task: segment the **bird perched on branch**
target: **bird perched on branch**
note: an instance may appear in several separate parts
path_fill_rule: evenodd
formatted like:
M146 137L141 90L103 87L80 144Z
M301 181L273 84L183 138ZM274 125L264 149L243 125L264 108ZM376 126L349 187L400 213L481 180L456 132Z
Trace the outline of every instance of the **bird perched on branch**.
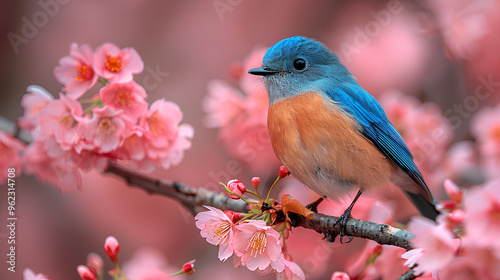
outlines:
M262 67L249 70L250 74L262 76L269 96L268 128L274 152L295 178L319 194L338 201L348 195L354 189L359 189L358 193L341 218L341 237L352 208L363 191L369 191L385 185L389 180L400 187L423 215L434 220L439 213L436 209L434 200L404 141L388 120L382 107L375 98L362 88L336 55L320 42L304 37L296 36L279 41L267 51L263 59Z

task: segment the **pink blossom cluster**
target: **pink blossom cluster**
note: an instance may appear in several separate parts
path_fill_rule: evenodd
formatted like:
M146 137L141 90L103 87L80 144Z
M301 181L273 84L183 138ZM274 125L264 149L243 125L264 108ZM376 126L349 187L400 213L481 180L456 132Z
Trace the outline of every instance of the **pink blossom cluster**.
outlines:
M410 231L414 233L415 237L412 241L413 247L418 248L404 254L403 258L407 259L406 265L410 267L417 264L413 269L418 273L428 273L435 279L497 279L500 272L500 240L497 235L500 230L500 180L496 179L488 182L483 185L465 191L449 180L445 182L445 188L451 200L442 203L442 210L447 212L438 217L437 223L422 217L414 217L408 225Z
M205 125L210 128L219 128L219 139L225 146L231 156L249 166L253 172L259 173L267 171L272 167L278 168L280 164L273 152L267 128L268 97L264 85L258 77L245 73L252 68L260 67L266 49L260 48L252 52L242 65L238 64L233 65L230 72L231 76L238 83L234 85L229 81L217 79L211 80L207 86L208 93L203 102L203 108L207 115L205 119Z
M304 279L304 274L301 268L291 260L290 256L282 248L282 243L280 239L280 235L273 227L269 226L262 220L242 220L242 214L229 211L224 212L214 207L205 206L209 211L202 212L196 215L196 225L201 231L201 236L206 239L208 243L219 246L219 252L218 256L221 261L225 261L234 254L234 262L235 268L242 266L246 266L249 270L258 272L262 275L273 273L277 274L277 279Z
M133 75L141 72L144 68L143 61L134 48L121 49L110 43L104 43L94 51L86 44L79 46L74 43L70 47L70 54L62 58L54 70L55 78L64 85L58 99L40 86L29 86L21 102L25 113L19 120L18 125L32 134L33 141L26 149L23 158L26 173L36 175L40 180L56 186L65 193L80 188L82 183L81 170L87 171L93 168L101 170L109 160L126 162L136 169L146 172L152 172L157 165L166 168L179 164L186 149L190 148L193 135L193 127L180 123L184 115L178 105L164 99L155 100L150 106L146 100L147 96L146 90L133 80ZM103 84L96 95L87 100L82 98L98 81Z

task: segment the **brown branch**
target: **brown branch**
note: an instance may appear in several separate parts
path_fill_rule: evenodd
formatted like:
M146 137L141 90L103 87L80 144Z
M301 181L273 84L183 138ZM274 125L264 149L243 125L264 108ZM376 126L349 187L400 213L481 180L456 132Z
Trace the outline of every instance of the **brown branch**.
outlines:
M113 174L124 179L130 185L142 189L151 194L156 194L169 197L173 197L194 213L196 213L198 208L204 205L211 206L224 210L230 210L240 212L248 212L247 205L244 201L231 199L223 193L215 192L202 188L194 188L178 182L170 182L157 179L153 179L144 175L136 173L115 164L110 163L105 172ZM378 224L367 221L355 219L348 219L346 226L346 235L373 240L384 245L391 245L401 247L407 250L411 249L410 241L414 236L412 233L383 224ZM315 213L314 220L309 220L299 215L295 215L294 219L294 225L315 230L317 232L323 234L328 241L333 242L339 232L338 217Z
M194 214L198 213L198 208L204 206L202 205L212 206L222 210L230 210L240 212L248 212L247 203L241 200L234 200L221 193L210 191L204 188L194 188L179 182L173 182L156 179L137 173L131 171L113 163L109 163L104 172L107 173L113 174L125 180L128 184L130 186L145 190L148 194L155 194L173 198L177 200L181 203Z

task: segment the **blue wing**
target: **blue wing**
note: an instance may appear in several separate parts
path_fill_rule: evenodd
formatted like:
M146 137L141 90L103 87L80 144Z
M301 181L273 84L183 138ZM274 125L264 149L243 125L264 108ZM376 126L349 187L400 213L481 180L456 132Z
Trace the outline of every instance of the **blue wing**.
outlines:
M363 89L356 81L352 80L351 82L338 85L325 94L334 101L357 120L360 126L360 132L369 140L396 166L405 172L414 181L421 187L420 192L429 202L433 203L433 198L420 172L414 162L413 157L401 136L389 122L383 109L379 102Z

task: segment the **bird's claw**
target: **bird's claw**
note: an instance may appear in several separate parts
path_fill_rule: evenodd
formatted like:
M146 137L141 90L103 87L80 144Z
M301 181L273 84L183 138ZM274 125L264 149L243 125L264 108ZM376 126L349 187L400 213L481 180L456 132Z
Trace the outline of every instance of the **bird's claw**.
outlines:
M347 241L343 241L343 239L346 235L345 232L346 226L348 219L352 217L350 211L347 210L349 210L348 208L340 217L335 224L335 225L339 224L339 230L340 242L341 244L345 244L350 243L353 239L353 237L352 236L348 236L348 240Z

